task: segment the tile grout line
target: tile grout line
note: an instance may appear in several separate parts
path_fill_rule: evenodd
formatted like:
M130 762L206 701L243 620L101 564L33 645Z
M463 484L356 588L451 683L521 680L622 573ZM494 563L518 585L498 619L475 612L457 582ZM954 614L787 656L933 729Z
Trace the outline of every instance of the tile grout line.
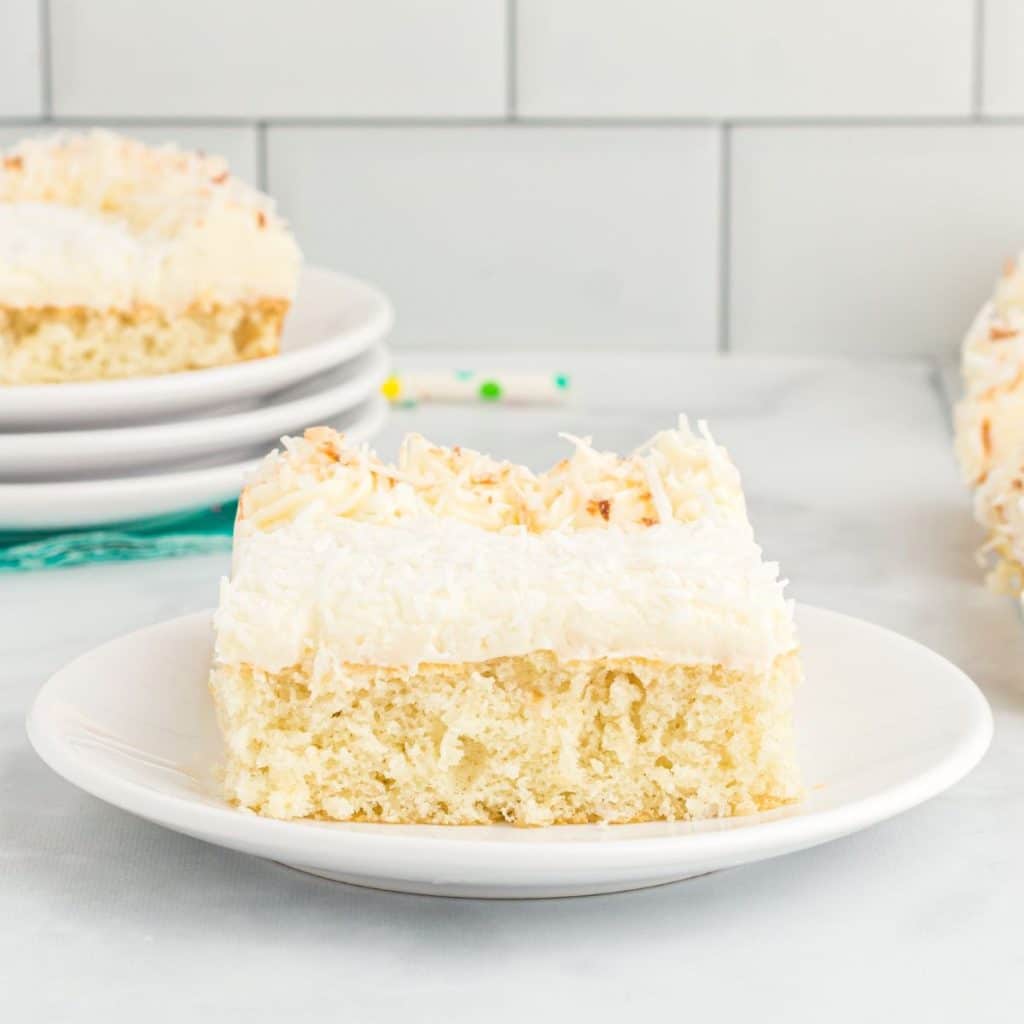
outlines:
M258 186L261 191L269 193L268 129L268 122L259 120L255 125L256 139L256 163Z
M971 104L972 120L981 121L984 101L984 72L985 22L985 0L974 0L972 48Z
M730 352L731 241L732 125L724 124L721 129L719 179L719 241L718 268L719 278L717 351L723 353Z
M39 50L40 97L43 123L51 121L53 116L52 89L52 53L50 0L39 0L38 6Z
M517 23L517 0L506 0L505 39L506 60L505 75L506 97L506 121L515 122L518 118L518 88L517 65L518 46Z
M421 129L456 127L475 128L549 129L604 128L618 130L661 128L669 129L688 128L755 128L770 129L891 128L919 129L984 125L1024 126L1024 115L995 115L916 118L850 118L846 117L806 119L792 118L629 118L575 117L558 119L501 115L490 117L431 116L413 117L281 116L266 118L209 115L191 116L97 114L93 115L0 116L0 126L32 125L52 121L70 126L112 122L128 125L158 126L247 127L257 123L272 127L327 127Z

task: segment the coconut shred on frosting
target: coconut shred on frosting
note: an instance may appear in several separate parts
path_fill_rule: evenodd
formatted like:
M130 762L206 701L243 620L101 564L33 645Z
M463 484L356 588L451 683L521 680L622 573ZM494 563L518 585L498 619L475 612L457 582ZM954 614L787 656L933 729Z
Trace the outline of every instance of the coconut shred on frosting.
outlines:
M0 307L33 308L84 306L112 310L144 305L177 310L197 305L293 297L300 256L295 243L269 198L231 176L223 159L184 152L172 146L155 148L106 132L28 140L0 156Z
M284 438L284 450L272 453L240 497L239 533L275 529L290 521L309 505L320 505L331 515L375 523L393 523L442 516L494 531L524 527L531 532L619 527L628 530L644 529L662 523L718 516L750 532L739 474L724 448L716 444L703 423L695 433L683 416L676 430L660 432L626 458L594 449L589 440L563 435L573 448L570 456L538 476L523 466L497 460L466 448L437 446L415 433L405 438L394 466L383 462L364 445L349 444L343 436L328 428L313 428L301 438Z
M421 663L471 662L544 650L567 660L628 657L762 669L796 646L792 615L775 565L763 561L747 520L738 472L707 432L693 433L682 419L678 430L662 432L628 458L594 450L587 440L571 438L573 454L540 476L465 449L442 449L415 435L406 439L396 466L385 465L366 448L348 445L334 431L315 429L271 456L241 499L232 579L223 583L217 621L218 659L274 672L313 656L324 670L341 662L413 667Z

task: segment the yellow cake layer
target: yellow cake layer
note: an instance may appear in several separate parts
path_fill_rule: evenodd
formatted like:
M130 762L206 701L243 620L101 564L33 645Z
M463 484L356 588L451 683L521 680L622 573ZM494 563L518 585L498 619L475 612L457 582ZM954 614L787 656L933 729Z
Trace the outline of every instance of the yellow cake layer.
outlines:
M145 306L125 311L73 307L17 308L0 306L0 384L25 385L150 376L228 364L277 354L283 322L290 304L287 299L269 299L257 302L194 306L179 314Z
M800 787L793 753L792 700L800 665L795 651L778 658L767 672L738 672L715 665L684 665L637 659L560 662L548 652L461 665L421 665L415 671L349 664L334 672L314 671L314 659L275 674L240 665L216 665L210 683L228 749L225 768L225 794L236 805L276 818L310 817L392 823L481 824L507 821L520 826L599 822L617 823L722 817L771 809L800 798Z

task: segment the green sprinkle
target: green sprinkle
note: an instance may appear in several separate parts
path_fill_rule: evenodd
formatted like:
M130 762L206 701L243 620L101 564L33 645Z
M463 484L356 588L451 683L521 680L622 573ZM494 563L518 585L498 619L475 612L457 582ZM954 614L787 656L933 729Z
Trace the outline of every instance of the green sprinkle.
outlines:
M454 375L456 379L462 381L469 380L474 376L473 371L467 370L455 370Z
M570 379L568 375L564 374L556 374L554 378L554 383L557 390L568 390L570 383Z
M502 395L502 390L500 385L497 381L491 380L486 380L481 383L479 390L479 394L480 398L486 401L496 401L500 399Z

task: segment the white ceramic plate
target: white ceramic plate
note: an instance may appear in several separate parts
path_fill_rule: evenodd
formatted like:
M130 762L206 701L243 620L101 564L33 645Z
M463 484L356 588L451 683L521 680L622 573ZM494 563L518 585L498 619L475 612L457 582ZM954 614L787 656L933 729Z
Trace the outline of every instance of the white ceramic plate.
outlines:
M979 761L991 740L991 713L981 693L959 669L917 643L863 621L811 607L797 610L807 677L798 699L798 727L808 798L799 808L727 821L616 826L569 826L521 830L506 826L468 827L406 826L269 820L231 808L219 796L215 771L223 750L206 685L212 645L211 613L200 613L155 626L104 645L63 669L44 686L28 718L28 733L37 752L58 773L91 794L149 820L200 839L354 884L417 893L506 898L591 894L651 886L799 850L843 836L904 811L952 786Z
M279 356L222 367L137 379L28 386L0 386L0 429L48 429L131 422L185 412L272 393L351 359L382 339L389 331L394 318L389 302L378 290L356 279L321 268L304 268L295 302L287 317Z
M0 434L0 481L65 480L115 474L210 456L236 454L239 450L258 445L270 446L283 435L298 433L310 426L325 422L358 405L377 392L389 369L389 355L381 344L355 360L282 391L257 408L215 416L171 420L155 424L94 429Z
M244 457L224 464L204 462L161 472L101 479L40 483L0 484L0 531L25 531L75 529L133 521L200 509L236 498L246 478L272 445L249 451ZM357 440L369 439L380 429L387 415L387 403L383 398L375 397L343 416L331 420L331 424Z

